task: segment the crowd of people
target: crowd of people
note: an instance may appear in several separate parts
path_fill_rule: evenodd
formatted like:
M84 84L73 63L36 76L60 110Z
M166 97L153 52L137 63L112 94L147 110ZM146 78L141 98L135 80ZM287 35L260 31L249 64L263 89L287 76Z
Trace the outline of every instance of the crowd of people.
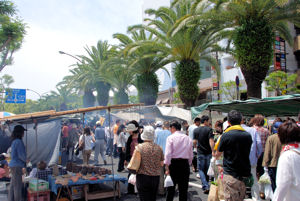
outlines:
M209 194L211 181L219 179L222 183L225 200L236 201L243 200L246 196L246 187L251 188L251 196L253 200L261 200L265 197L263 187L258 181L263 174L268 174L270 178L272 189L274 193L273 200L278 201L300 199L300 176L299 172L300 166L300 128L298 123L292 118L281 119L277 118L269 125L264 117L259 114L250 119L244 118L240 112L233 110L222 120L217 120L212 127L212 120L206 115L195 118L193 124L189 126L186 122L171 121L157 122L153 125L138 122L134 120L125 122L118 119L110 126L104 126L102 121L97 121L95 127L88 127L82 128L75 124L65 123L62 127L62 149L68 152L68 160L74 160L80 152L85 165L89 164L92 151L94 151L94 161L95 165L99 164L99 155L101 155L104 165L107 165L107 156L119 157L117 172L125 172L128 164L132 162L134 154L140 153L140 165L137 171L128 170L128 179L132 174L136 175L136 187L128 182L127 194L138 194L141 201L151 201L156 200L156 195L165 196L167 201L172 201L178 188L180 201L186 201L188 197L188 190L190 173L190 167L200 179L204 193ZM16 125L12 133L11 160L7 163L5 154L0 156L0 181L10 181L9 201L22 200L22 172L27 162L25 148L22 138L26 129L20 125ZM213 162L217 171L213 176L208 174L208 170ZM169 175L174 184L165 188L164 180ZM47 164L41 162L41 169Z

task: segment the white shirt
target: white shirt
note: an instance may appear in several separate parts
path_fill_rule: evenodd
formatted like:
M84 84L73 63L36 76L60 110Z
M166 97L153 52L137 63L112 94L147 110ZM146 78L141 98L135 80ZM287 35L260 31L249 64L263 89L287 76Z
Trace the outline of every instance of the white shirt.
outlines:
M93 139L92 135L86 136L85 134L85 141L84 150L91 150L92 148L92 139ZM82 139L83 135L80 136L80 142Z
M296 148L298 149L294 149L295 151L289 150L282 153L279 159L278 163L276 179L276 184L277 186L275 191L274 196L272 201L295 201L300 200L300 148ZM296 150L299 154L295 152Z
M119 135L117 145L117 147L126 147L126 143L129 136L129 134L125 132L121 132Z
M194 123L193 125L189 126L188 131L189 131L189 135L190 139L192 139L193 141L194 135L194 129L198 128L198 125L197 127Z

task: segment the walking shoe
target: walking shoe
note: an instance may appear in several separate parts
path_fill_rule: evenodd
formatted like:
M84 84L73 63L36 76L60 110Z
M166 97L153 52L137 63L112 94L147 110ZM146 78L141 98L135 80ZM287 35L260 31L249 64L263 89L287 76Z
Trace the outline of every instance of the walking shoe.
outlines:
M199 172L196 176L198 178L200 178Z
M205 194L209 194L209 189L207 189L202 192Z

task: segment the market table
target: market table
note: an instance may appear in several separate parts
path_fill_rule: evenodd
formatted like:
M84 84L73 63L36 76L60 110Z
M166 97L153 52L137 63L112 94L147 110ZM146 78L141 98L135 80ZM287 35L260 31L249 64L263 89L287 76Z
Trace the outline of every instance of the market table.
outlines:
M115 195L115 191L101 192L94 192L90 193L89 190L89 184L98 184L107 182L111 182L115 181L115 188L117 192L117 196L120 197L121 195L120 190L120 186L119 182L121 181L123 183L127 183L127 178L123 177L121 177L118 175L107 175L102 179L92 180L88 180L80 178L75 182L69 179L68 184L64 186L60 184L56 184L56 178L51 175L48 176L49 186L50 190L57 195L59 195L57 197L58 199L62 188L65 187L67 188L69 194L71 199L72 199L72 195L70 195L70 191L68 187L73 186L83 185L84 186L83 191L84 189L85 201L89 200L105 198L112 197Z

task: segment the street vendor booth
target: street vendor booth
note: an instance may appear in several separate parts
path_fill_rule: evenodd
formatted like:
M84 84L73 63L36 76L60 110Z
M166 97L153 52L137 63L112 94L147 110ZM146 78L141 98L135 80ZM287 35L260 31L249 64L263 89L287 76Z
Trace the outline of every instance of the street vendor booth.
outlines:
M30 199L37 200L48 200L49 196L49 189L56 195L58 201L63 188L68 191L66 191L70 200L76 199L71 192L76 187L81 186L83 190L83 194L86 200L91 200L112 197L120 197L120 182L127 183L127 179L114 174L113 159L111 157L111 167L108 168L100 166L88 166L78 165L71 162L65 167L58 169L56 164L58 160L57 154L54 154L53 150L50 151L49 148L58 150L60 145L59 139L60 137L61 121L59 121L63 115L82 113L83 117L83 125L84 123L84 117L87 112L102 110L108 110L108 125L110 125L110 115L112 109L121 109L133 107L138 107L142 104L122 104L124 105L103 106L99 106L66 111L57 112L53 110L12 116L8 117L0 118L1 125L8 125L8 128L21 123L27 130L23 139L26 149L28 158L35 163L46 158L47 164L54 164L53 168L46 171L46 185L43 180L35 179L29 183L28 197L31 196ZM88 185L97 184L101 184L111 182L113 183L113 189L102 192L91 192ZM41 142L38 137L43 137Z
M274 97L270 97L261 99L251 99L244 101L237 100L224 102L218 102L206 103L199 106L191 107L192 119L196 118L200 113L206 110L213 111L217 111L227 113L232 110L236 110L241 112L245 116L253 116L256 114L261 114L265 116L297 116L300 111L300 94L295 94L289 95Z

